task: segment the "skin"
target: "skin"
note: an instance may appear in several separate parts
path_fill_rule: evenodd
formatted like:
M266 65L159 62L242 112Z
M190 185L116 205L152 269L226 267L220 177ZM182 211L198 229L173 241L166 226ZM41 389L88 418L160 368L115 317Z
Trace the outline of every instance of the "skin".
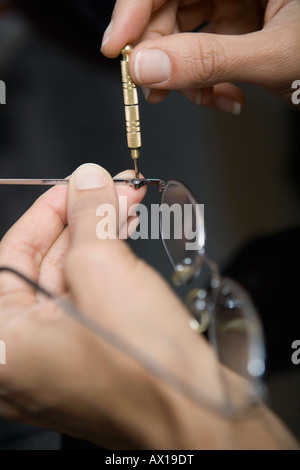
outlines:
M244 105L244 95L233 82L246 82L255 84L270 90L291 104L292 83L300 78L300 4L298 0L154 0L117 0L113 14L113 20L103 38L102 53L108 57L116 57L127 43L132 43L136 46L130 57L130 71L135 82L144 87L149 102L156 103L162 101L168 94L170 90L177 90L196 103L229 112L238 112ZM162 82L151 82L141 73L137 73L137 58L140 51L158 50L166 53L171 64L171 71L168 78ZM189 33L206 21L210 23L199 33ZM158 60L150 69L153 77L153 70L159 71L162 63Z
M226 419L205 404L195 403L150 373L137 362L94 334L14 276L2 273L0 277L0 337L7 345L7 364L0 366L0 412L3 417L34 424L89 440L105 448L122 449L255 449L297 448L296 441L279 421L262 405L256 414L235 422ZM0 246L0 265L10 265L58 295L66 295L86 314L170 371L175 372L185 381L210 397L215 405L220 402L221 390L213 351L204 339L193 332L188 324L189 316L184 306L159 274L135 256L123 240L99 240L96 235L96 210L100 203L111 203L118 209L118 196L127 194L130 204L143 200L144 192L121 187L116 188L107 172L94 165L83 165L70 177L69 188L54 187L43 195L2 239ZM78 190L77 185L82 171L93 183L98 172L105 173L105 184L100 188ZM132 172L128 172L118 177L132 177ZM121 214L123 223L127 223L126 214Z

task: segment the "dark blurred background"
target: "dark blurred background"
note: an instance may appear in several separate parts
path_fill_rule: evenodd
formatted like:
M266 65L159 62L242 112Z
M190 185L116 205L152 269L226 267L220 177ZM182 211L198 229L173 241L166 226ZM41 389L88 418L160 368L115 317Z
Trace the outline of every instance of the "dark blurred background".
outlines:
M173 92L163 104L150 105L140 96L143 142L141 169L144 176L182 180L192 188L200 202L205 204L207 251L221 266L224 272L241 282L250 292L259 310L265 327L268 357L267 381L270 391L269 404L300 438L300 370L291 361L291 343L300 337L298 296L299 284L298 268L300 259L299 130L300 114L265 91L248 85L242 85L247 97L247 104L240 117L226 115L195 106ZM11 2L0 0L0 79L5 81L7 89L7 104L0 106L0 178L66 177L81 163L92 162L100 164L114 174L132 166L126 142L119 60L107 60L99 53L103 32L109 22L114 0L22 1ZM0 449L54 449L91 448L88 444L34 428L0 420ZM42 192L41 188L0 186L0 231L1 237ZM159 240L131 242L133 249L169 279L172 270ZM147 203L160 201L155 191L148 191Z

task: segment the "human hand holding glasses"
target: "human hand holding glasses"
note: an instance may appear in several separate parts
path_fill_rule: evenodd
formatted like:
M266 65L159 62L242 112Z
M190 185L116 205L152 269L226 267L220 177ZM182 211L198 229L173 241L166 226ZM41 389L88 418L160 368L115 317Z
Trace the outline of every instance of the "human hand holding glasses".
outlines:
M118 210L118 196L125 194L133 205L144 197L145 189L135 190L131 174L120 175L118 179L130 182L116 186L107 173L97 167L84 166L69 179L68 208L66 187L57 186L44 194L3 239L0 246L0 266L9 266L18 270L48 291L53 292L60 298L68 296L79 318L89 329L74 321L57 302L50 302L31 286L9 273L2 273L0 277L0 336L7 346L7 364L0 368L0 411L3 416L40 425L86 439L108 448L288 448L297 446L294 440L274 416L259 404L259 414L251 414L239 421L228 420L221 412L224 405L224 373L226 377L226 392L234 382L236 394L244 387L244 382L224 369L221 375L214 351L203 337L196 334L189 326L190 317L184 306L159 274L134 255L123 240L99 240L96 235L96 209L102 203L110 203ZM212 305L236 307L236 302L243 302L245 297L235 299L235 285L228 298L228 286L218 276L217 270L211 264L213 271L209 300L205 305L209 318L216 309ZM170 243L165 242L169 255L174 264L177 283L195 275L205 257L202 245L197 256L176 260ZM170 182L163 189L164 203L176 188L189 199L191 194L180 183ZM198 293L189 299L195 307L202 294ZM238 327L244 318L238 318ZM121 215L124 224L128 221Z

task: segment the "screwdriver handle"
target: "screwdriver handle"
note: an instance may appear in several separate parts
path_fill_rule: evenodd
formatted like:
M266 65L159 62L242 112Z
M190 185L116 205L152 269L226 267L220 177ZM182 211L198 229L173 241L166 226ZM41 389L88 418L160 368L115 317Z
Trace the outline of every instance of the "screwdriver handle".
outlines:
M138 96L137 88L131 77L129 70L129 57L132 50L132 46L128 45L122 50L121 70L125 111L127 139L128 146L131 151L131 155L133 159L138 159L140 154L139 150L142 144L141 137L141 133L140 118Z

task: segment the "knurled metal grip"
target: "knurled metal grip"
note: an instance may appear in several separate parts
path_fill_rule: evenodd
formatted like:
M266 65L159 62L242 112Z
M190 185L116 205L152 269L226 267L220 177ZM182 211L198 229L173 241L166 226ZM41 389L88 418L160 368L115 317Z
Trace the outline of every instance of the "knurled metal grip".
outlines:
M125 112L127 139L128 146L131 150L131 155L133 159L139 158L139 150L142 144L141 139L141 133L140 120L138 96L137 88L131 77L129 70L129 56L132 50L132 46L128 45L122 51L121 69Z

